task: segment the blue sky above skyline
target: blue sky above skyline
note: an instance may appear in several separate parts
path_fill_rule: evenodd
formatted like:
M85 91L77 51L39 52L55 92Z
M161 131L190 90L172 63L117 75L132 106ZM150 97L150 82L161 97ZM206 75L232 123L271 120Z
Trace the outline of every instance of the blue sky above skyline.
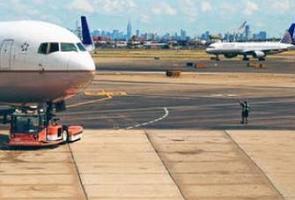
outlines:
M114 29L125 30L128 20L132 20L133 30L138 29L143 31L163 33L168 32L172 33L183 29L187 30L190 35L197 35L208 30L213 33L226 32L233 32L245 19L251 26L253 31L265 30L273 36L277 37L281 36L291 23L295 21L295 13L293 14L295 7L295 0L194 0L71 0L61 0L57 1L47 0L0 0L0 14L2 20L9 20L32 19L47 21L55 23L69 28L73 28L80 15L86 15L90 23L91 29L101 29L110 31Z

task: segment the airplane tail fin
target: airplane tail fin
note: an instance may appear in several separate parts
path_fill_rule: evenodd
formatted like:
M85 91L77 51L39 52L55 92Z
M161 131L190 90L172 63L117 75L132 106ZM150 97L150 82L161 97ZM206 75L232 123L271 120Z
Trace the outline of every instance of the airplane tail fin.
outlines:
M81 20L82 34L82 42L84 46L85 46L88 51L90 51L94 50L94 48L93 41L91 36L90 31L87 20L85 16L81 16Z
M288 31L287 30L284 36L281 41L281 43L290 44L295 44L294 37L295 23L293 23L290 27Z

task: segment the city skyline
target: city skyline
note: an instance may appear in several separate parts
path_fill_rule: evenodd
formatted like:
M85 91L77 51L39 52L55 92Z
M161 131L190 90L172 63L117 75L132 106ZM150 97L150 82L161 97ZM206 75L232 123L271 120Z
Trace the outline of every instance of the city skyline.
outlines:
M261 30L252 30L250 25L246 21L238 28L232 32L219 33L215 34L208 31L201 34L195 35L195 36L187 34L187 30L181 29L177 32L160 34L156 32L144 32L138 29L136 29L133 33L132 24L129 19L126 29L126 31L122 30L115 29L111 31L101 30L96 30L92 31L92 36L100 40L110 40L127 41L133 38L133 36L135 40L142 40L169 41L173 40L180 41L203 40L208 42L213 40L234 41L265 41L269 39L274 39L273 37L268 37L268 32ZM79 37L80 34L80 29L79 24L74 31ZM279 39L281 38L274 38Z
M165 0L160 1L152 0L74 0L62 0L54 3L48 0L13 0L5 2L0 2L0 13L2 20L9 20L32 19L52 22L72 29L80 15L85 15L89 18L90 28L111 31L115 29L122 30L126 30L126 22L130 20L132 23L134 32L137 28L144 32L156 32L160 34L171 33L177 32L181 29L186 30L188 35L198 35L208 30L212 33L222 33L231 32L241 23L246 20L251 24L253 30L266 30L271 37L281 37L289 25L295 21L295 15L291 13L295 8L295 3L290 0L283 0L279 1L273 0L266 0L262 1L254 0L242 0L238 2L235 0Z

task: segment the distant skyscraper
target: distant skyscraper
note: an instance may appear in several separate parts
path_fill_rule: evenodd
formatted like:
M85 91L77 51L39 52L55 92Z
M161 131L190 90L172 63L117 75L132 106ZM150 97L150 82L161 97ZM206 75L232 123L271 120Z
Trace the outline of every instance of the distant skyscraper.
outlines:
M202 34L201 39L202 40L209 41L210 37L210 33L211 32L207 31L206 32Z
M132 35L132 26L130 21L129 20L127 27L127 39L126 37L127 40L131 39Z
M119 38L119 30L113 30L112 35L112 39L114 40L118 40Z
M267 32L266 31L262 31L258 34L260 35L260 40L264 41L267 40Z
M250 30L250 26L248 25L246 25L245 28L245 40L250 40L250 34L251 34Z
M181 28L180 35L181 39L180 37L181 40L186 40L187 35L186 37L186 31L182 29Z
M253 35L253 39L261 41L266 41L267 39L267 32L263 31L261 31L258 33Z
M78 38L81 39L82 39L82 32L81 27L78 21L76 21L76 29L74 31Z
M136 37L139 37L140 35L140 30L136 30Z

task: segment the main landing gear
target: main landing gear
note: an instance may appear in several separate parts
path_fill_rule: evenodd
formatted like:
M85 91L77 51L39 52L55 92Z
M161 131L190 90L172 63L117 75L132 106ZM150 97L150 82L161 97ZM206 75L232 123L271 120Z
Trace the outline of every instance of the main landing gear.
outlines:
M220 61L219 55L216 55L216 57L211 57L210 59L213 61Z
M243 61L249 61L251 59L246 56L244 56L243 59Z
M263 58L260 58L257 60L261 61L265 61L266 60L264 56Z

